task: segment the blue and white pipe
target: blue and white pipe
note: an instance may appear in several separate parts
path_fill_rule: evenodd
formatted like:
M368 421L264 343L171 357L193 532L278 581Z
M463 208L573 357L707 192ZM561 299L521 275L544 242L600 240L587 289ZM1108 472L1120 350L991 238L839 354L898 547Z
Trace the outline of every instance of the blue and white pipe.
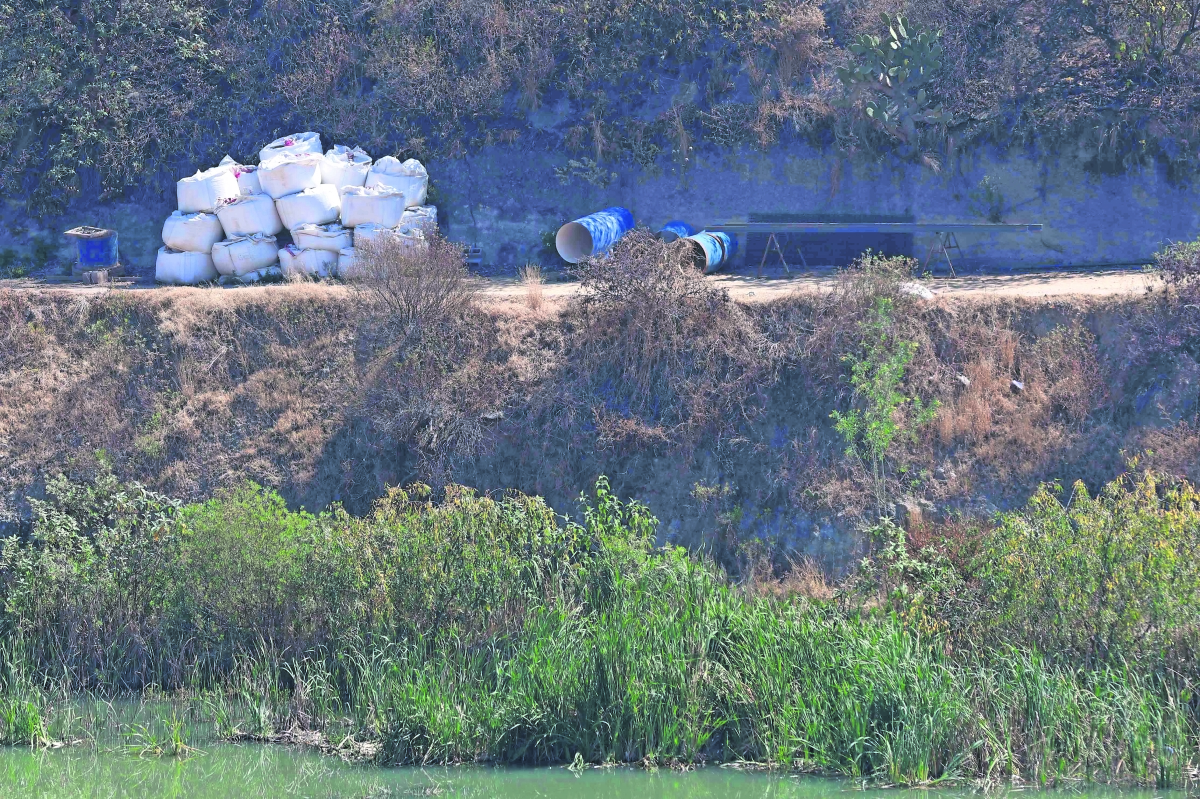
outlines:
M556 236L555 242L558 253L563 260L573 264L607 251L626 233L634 227L634 219L630 210L620 207L611 207L568 223L562 226Z
M697 231L689 224L680 220L673 220L665 224L658 232L658 237L665 242L671 242L694 235Z
M728 264L737 250L737 240L726 233L704 231L684 238L693 245L697 267L705 274L716 272Z

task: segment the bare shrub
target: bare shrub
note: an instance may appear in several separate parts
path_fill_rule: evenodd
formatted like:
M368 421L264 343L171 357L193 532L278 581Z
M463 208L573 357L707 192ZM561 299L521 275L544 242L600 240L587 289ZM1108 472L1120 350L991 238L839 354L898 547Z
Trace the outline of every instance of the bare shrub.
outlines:
M544 292L543 288L544 278L540 266L531 263L521 268L519 274L520 280L526 291L526 302L529 308L534 311L540 311L544 304Z
M399 328L402 342L418 338L470 306L476 293L468 272L461 246L436 236L426 239L424 247L403 237L383 235L357 246L356 268L350 283L387 315L390 324Z
M1173 288L1183 298L1188 301L1194 301L1200 297L1200 240L1192 242L1173 243L1155 254L1155 266L1169 287Z
M565 394L555 400L592 417L602 446L677 445L705 430L726 429L748 414L760 391L770 383L777 353L751 317L692 267L685 245L662 243L644 229L626 235L609 255L589 259L575 269L584 293L577 324L568 342L566 361L573 365L574 378L561 387Z

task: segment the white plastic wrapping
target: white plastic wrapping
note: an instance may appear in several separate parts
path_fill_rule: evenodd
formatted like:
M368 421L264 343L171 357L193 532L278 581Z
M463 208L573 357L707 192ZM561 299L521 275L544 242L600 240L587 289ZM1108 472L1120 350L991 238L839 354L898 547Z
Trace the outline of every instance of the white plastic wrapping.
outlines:
M215 214L207 213L185 214L175 210L165 221L162 231L162 240L167 247L174 250L206 253L211 251L214 244L224 238L224 231L221 223Z
M321 165L324 157L318 154L306 153L293 154L287 153L263 162L257 170L257 176L263 192L275 199L321 185Z
M219 274L242 277L266 268L278 262L278 249L275 236L256 235L247 237L240 237L217 243L212 250L213 265Z
M305 225L322 225L336 222L340 215L340 200L337 188L326 183L277 199L276 205L281 221L287 229L292 230Z
M402 162L390 155L376 161L369 171L364 186L369 187L387 187L402 193L405 197L406 207L425 205L428 191L428 173L419 160L412 159Z
M303 132L282 137L272 142L262 149L259 154L260 164L265 162L276 156L287 153L294 154L314 153L320 156L322 149L319 134L314 132Z
M372 163L371 157L359 147L352 148L342 145L336 145L324 155L325 160L322 166L322 183L333 185L340 190L350 186L363 186Z
M326 250L304 249L299 248L294 245L290 245L278 251L278 256L283 275L287 277L296 274L309 276L328 277L336 273L339 254Z
M261 185L257 173L258 167L253 165L244 165L235 161L230 156L226 155L219 164L220 167L229 169L237 181L241 195L246 195L262 193Z
M353 247L340 249L338 256L337 265L337 276L342 279L353 279L359 276L356 272L356 266L357 250Z
M283 227L274 202L268 194L255 194L237 198L220 206L216 212L227 238L235 238L259 234L273 236L279 233Z
M353 245L352 231L339 224L330 224L324 225L308 224L292 229L291 233L295 244L302 249L321 249L337 252Z
M399 231L406 232L416 229L420 230L427 236L437 232L437 206L428 205L409 208L405 210L397 227Z
M198 171L193 175L177 181L177 205L180 212L185 214L198 213L213 213L221 201L237 197L240 193L237 180L228 168L218 167L202 172Z
M374 224L389 228L395 227L399 222L405 209L405 195L389 188L347 187L342 192L342 206L341 217L343 225L347 227L355 227L365 224Z
M155 271L155 281L162 283L176 285L192 285L213 280L219 277L209 253L177 251L164 246L158 250Z

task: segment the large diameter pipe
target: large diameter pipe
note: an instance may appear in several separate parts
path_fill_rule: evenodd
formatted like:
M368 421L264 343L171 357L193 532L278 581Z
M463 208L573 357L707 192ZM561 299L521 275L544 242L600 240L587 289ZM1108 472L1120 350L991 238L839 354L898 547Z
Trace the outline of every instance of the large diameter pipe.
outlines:
M723 232L711 233L706 231L685 238L692 248L694 261L698 269L707 274L718 271L728 263L737 249L736 239Z
M630 210L620 207L611 207L562 225L555 238L556 248L561 258L569 263L578 263L591 256L598 255L608 250L626 233L634 227L634 219Z
M668 243L694 235L696 232L694 228L686 222L679 220L674 220L665 224L658 232L658 237L663 241Z

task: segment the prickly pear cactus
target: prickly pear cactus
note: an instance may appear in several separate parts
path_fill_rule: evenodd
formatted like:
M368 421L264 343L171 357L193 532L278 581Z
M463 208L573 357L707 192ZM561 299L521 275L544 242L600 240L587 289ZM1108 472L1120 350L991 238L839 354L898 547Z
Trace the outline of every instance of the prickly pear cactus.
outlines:
M948 119L939 107L933 108L925 87L941 67L942 47L940 43L940 32L932 32L911 24L901 15L882 14L882 19L888 33L885 37L862 34L849 48L858 60L857 66L836 70L847 91L847 103L858 97L866 96L865 114L882 125L885 130L908 144L915 144L920 123L942 123Z

